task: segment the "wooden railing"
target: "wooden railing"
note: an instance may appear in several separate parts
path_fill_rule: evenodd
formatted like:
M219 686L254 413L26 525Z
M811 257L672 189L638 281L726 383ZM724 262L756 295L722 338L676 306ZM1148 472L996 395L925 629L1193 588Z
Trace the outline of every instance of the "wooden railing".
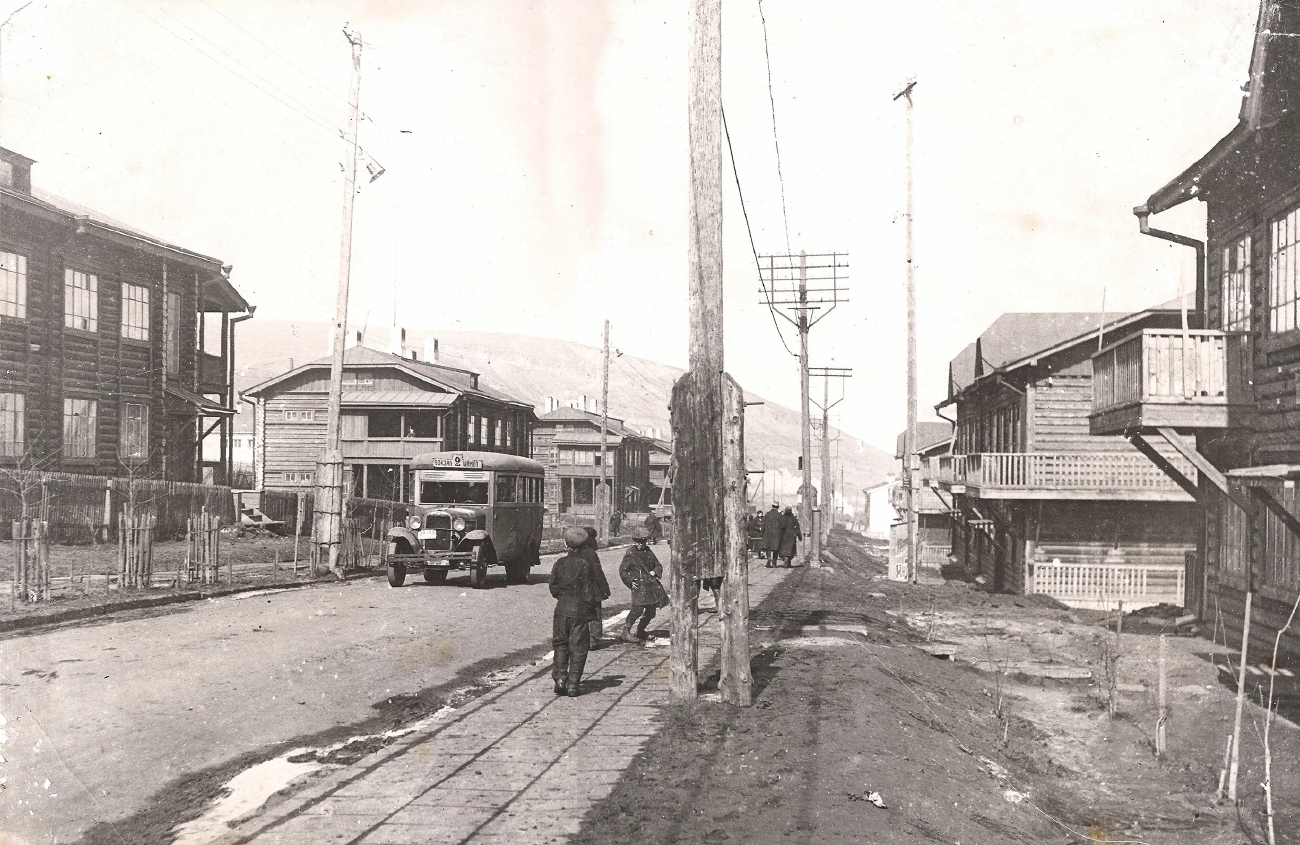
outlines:
M1190 330L1184 334L1181 330L1145 329L1093 355L1093 411L1097 412L1134 403L1166 402L1219 405L1246 401L1249 373L1247 334L1205 330Z
M980 488L1070 490L1181 490L1178 486L1161 470L1140 453L984 453L966 456L961 480L954 482ZM1170 458L1192 481L1196 478L1195 471L1190 464L1180 458Z
M923 480L952 484L963 484L966 473L966 465L967 455L943 455L925 459L922 469Z
M1088 609L1115 609L1122 600L1126 609L1134 609L1163 603L1183 607L1185 584L1185 566L1173 564L1123 564L1030 562L1031 580L1029 592L1048 595L1072 607Z

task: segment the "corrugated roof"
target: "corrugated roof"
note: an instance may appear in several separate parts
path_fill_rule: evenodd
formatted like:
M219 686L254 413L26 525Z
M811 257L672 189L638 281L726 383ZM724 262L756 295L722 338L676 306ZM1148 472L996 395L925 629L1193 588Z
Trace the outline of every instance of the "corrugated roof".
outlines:
M594 425L598 433L601 421L601 414L573 408L558 408L539 417L539 427L549 427L557 423L576 422L581 422ZM607 420L607 431L614 434L648 440L652 440L626 427L621 419L610 416Z
M555 432L553 442L560 444L588 445L599 444L601 440L600 432L587 429L581 430L559 430ZM606 439L609 446L614 447L620 444L623 438L619 433L613 431L611 427L608 431Z
M916 431L917 438L916 451L922 453L934 446L950 440L952 436L952 425L945 421L918 421ZM904 455L904 446L906 431L899 433L896 442L896 448L895 459L902 459Z
M374 391L358 390L356 391L343 391L341 401L343 405L360 406L402 406L445 407L453 404L457 397L456 393L439 393L424 391Z

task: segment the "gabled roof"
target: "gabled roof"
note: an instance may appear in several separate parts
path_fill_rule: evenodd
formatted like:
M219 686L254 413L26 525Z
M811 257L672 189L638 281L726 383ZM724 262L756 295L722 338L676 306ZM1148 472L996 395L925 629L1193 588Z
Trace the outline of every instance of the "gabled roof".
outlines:
M916 453L922 454L934 447L952 440L952 424L945 421L918 421L916 431ZM904 451L906 431L899 433L896 442L895 459L903 459Z
M573 408L558 408L539 417L538 427L552 426L558 423L580 422L593 425L599 430L602 418L600 414ZM610 416L607 420L606 428L609 433L624 437L630 437L648 441L653 439L640 434L624 425L623 420Z
M533 410L533 405L480 385L478 374L468 370L422 361L415 360L361 346L356 346L344 351L344 371L382 367L397 369L445 392L488 398ZM327 356L272 378L244 391L245 396L259 396L287 379L313 369L329 369L332 363L332 356Z
M1099 333L1110 334L1158 314L1177 314L1180 310L1179 300L1175 299L1141 311L1123 314L1087 312L1008 313L1000 317L950 363L949 400L983 378L996 374L1003 374L1023 366L1035 366L1040 359L1068 349L1082 342L1095 343Z
M1151 195L1140 209L1153 215L1200 196L1205 178L1242 148L1246 141L1261 130L1269 128L1292 116L1293 92L1300 91L1300 4L1293 0L1261 0L1249 70L1249 78L1239 112L1237 125L1203 156L1171 181Z

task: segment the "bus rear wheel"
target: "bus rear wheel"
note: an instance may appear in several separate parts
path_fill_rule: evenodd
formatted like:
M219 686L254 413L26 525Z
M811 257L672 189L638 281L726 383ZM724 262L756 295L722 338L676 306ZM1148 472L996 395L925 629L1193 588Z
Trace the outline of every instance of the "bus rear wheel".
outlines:
M507 578L507 582L511 584L528 584L530 566L526 561L510 562L505 565Z

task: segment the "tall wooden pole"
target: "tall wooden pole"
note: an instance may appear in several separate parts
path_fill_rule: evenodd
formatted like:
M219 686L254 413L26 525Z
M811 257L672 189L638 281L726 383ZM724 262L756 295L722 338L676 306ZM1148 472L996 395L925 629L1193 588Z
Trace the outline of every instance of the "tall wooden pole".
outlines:
M608 449L607 447L609 372L610 349L609 345L610 323L607 318L604 323L602 369L601 422L601 435L600 448L601 462L597 495L597 525L598 537L603 544L608 542L610 525L612 498L607 482Z
M800 490L800 522L806 537L816 533L812 521L812 506L813 492L811 458L811 412L808 338L810 326L808 308L806 252L801 251L797 322L800 338L801 433L801 452L802 478ZM813 559L809 546L816 545L816 540L811 544L805 540L803 560L805 565L810 565Z
M815 556L816 560L820 562L820 549L825 547L829 542L830 528L833 521L834 507L834 500L831 493L832 489L829 425L829 388L830 378L823 378L824 393L822 407L822 422L821 485L819 493L819 514L820 520L818 528L819 548Z
M360 35L344 31L351 46L353 67L347 140L349 155L346 167L339 273L327 413L326 446L318 465L315 495L317 549L324 544L328 549L328 566L337 576L342 577L340 558L344 510L343 461L340 445L341 392L350 279L354 201L356 189L357 152L362 41Z
M913 240L914 187L913 182L913 106L912 93L916 84L913 80L893 99L906 98L906 184L907 190L906 235L907 381L907 424L904 447L903 481L905 489L908 526L908 544L907 557L908 579L915 583L918 577L918 517L916 512L915 465L916 460L917 386L916 312Z
M721 88L721 0L691 0L688 123L691 186L689 206L689 370L674 386L672 400L674 507L672 556L670 570L670 700L677 704L697 699L698 692L698 577L704 567L710 570L718 565L723 536L721 445L723 354Z
M729 376L723 376L724 407L722 459L723 502L725 529L723 580L718 605L721 638L719 691L723 702L739 706L752 705L752 682L749 640L748 554L745 521L749 507L746 496L747 471L744 453L744 395L739 385Z

